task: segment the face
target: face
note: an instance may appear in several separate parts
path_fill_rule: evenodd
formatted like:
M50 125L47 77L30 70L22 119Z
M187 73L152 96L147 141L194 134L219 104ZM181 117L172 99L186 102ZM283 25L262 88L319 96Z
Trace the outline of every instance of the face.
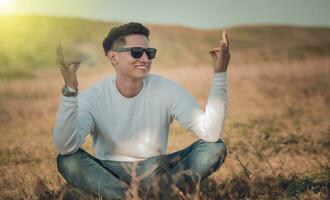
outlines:
M143 54L140 58L133 58L130 51L118 52L110 51L109 55L108 56L110 60L115 66L117 77L122 78L135 79L133 80L140 79L144 79L148 74L149 73L152 62L152 60L149 60L145 52ZM126 44L127 45L121 46L126 48L133 47L138 47L147 48L149 47L149 43L147 37L140 35L134 34L136 35L130 35L125 37Z

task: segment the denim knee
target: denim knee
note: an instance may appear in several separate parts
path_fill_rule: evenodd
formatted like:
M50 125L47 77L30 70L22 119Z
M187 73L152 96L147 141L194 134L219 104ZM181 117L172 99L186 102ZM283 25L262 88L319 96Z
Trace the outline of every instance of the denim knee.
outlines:
M206 147L205 147L207 152L208 151L210 154L214 154L214 156L219 157L226 157L227 153L227 149L225 144L224 143L220 138L218 141L214 142L204 142Z
M80 149L78 151L72 154L68 155L64 155L58 154L57 159L57 166L58 170L62 175L62 176L66 177L71 174L71 175L78 171L80 167L80 162L81 156L78 156L84 152Z
M217 169L224 161L227 155L227 150L226 146L220 138L218 141L214 142L207 142L202 140L198 140L193 146L193 150L199 152L199 154L202 154L203 158L202 160L209 163L209 164L214 166Z

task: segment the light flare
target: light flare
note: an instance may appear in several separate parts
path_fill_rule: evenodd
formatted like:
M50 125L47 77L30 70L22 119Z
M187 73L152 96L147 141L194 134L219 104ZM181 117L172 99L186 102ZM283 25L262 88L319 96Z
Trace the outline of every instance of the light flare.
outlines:
M11 9L12 0L0 0L0 14L4 13L8 13L12 10Z

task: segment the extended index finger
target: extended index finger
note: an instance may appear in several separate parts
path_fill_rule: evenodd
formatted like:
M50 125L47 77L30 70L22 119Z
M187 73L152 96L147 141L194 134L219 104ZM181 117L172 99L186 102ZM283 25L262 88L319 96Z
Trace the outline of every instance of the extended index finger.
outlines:
M222 39L227 46L229 46L229 42L227 34L225 30L222 32Z

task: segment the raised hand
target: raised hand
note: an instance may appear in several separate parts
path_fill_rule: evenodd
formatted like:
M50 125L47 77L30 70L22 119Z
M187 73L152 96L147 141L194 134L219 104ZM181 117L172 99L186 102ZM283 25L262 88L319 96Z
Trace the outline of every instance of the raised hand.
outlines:
M219 72L223 72L227 71L227 68L230 60L229 43L226 31L223 31L222 34L222 38L220 41L220 46L216 47L208 52L210 53L210 54L213 61L214 71L215 73Z
M57 58L57 60L60 66L60 70L66 86L69 87L76 89L78 88L78 82L76 73L80 65L81 61L82 60L68 60L66 61L64 57L63 52L61 45L60 44L56 50Z

